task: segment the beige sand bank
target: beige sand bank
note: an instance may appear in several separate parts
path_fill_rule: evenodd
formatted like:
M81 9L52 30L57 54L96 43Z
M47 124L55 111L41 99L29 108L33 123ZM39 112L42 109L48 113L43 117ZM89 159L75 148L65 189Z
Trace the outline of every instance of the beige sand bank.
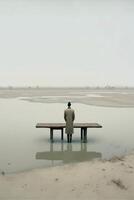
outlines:
M73 200L77 199L80 200L98 200L96 199L102 200L106 199L119 200L134 200L134 154L132 154L122 158L115 158L109 161L96 160L92 162L88 162L71 165L62 166L45 169L38 169L27 172L20 173L12 175L0 175L0 200L33 200L37 199L42 200L51 200L56 199L60 200L66 199Z
M106 89L102 88L97 89L91 88L33 88L23 88L13 89L15 88L9 89L1 89L0 87L0 98L12 98L23 97L22 100L30 101L31 102L52 103L65 103L69 101L73 103L80 103L90 105L100 106L109 107L134 107L134 88L127 88L129 89L123 88Z

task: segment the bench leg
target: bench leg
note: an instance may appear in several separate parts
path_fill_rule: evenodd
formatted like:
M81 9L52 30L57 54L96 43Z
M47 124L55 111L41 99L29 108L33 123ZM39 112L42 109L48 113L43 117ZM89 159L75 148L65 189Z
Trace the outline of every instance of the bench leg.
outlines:
M81 142L83 139L83 128L81 128Z
M87 142L87 128L84 128L84 142Z
M50 128L50 141L53 142L53 130L54 129Z
M64 135L64 129L62 127L61 132L61 139L63 142L64 137L63 133Z

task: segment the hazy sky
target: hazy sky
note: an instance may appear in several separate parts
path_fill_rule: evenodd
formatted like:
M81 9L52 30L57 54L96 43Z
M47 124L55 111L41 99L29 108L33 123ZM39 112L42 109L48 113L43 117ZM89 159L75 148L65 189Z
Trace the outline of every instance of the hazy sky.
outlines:
M43 86L94 86L98 85L103 86L108 84L117 86L122 85L134 86L134 0L0 0L0 86L7 86L9 85L18 86L38 85Z

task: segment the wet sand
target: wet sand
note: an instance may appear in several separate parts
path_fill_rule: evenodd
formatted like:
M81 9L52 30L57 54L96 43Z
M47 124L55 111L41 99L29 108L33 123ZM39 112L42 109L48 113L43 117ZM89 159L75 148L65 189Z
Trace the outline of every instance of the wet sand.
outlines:
M0 98L19 98L22 100L34 102L47 103L67 103L65 102L70 101L73 103L80 103L90 105L100 106L109 107L134 107L134 88L116 88L112 89L102 88L97 89L91 88L20 88L16 89L0 89Z
M38 169L27 172L9 175L0 175L0 199L4 199L9 200L13 199L26 200L32 200L36 199L45 200L43 199L51 200L56 199L60 200L67 199L73 200L78 199L86 200L90 199L97 200L102 200L106 199L115 200L133 200L134 198L134 154L131 154L124 157L116 157L108 161L104 160L95 160L92 162L87 162L83 163L66 165L58 167L54 167L47 169Z

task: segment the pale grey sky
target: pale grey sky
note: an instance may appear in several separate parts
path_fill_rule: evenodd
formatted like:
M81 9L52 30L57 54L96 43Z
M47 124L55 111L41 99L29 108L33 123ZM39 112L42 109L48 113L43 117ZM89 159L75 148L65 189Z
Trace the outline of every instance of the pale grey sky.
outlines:
M118 86L134 86L134 28L134 0L47 0L0 0L0 86L6 86L10 85L17 86L34 86L38 85L43 86L94 86L98 85L103 86L108 84Z

